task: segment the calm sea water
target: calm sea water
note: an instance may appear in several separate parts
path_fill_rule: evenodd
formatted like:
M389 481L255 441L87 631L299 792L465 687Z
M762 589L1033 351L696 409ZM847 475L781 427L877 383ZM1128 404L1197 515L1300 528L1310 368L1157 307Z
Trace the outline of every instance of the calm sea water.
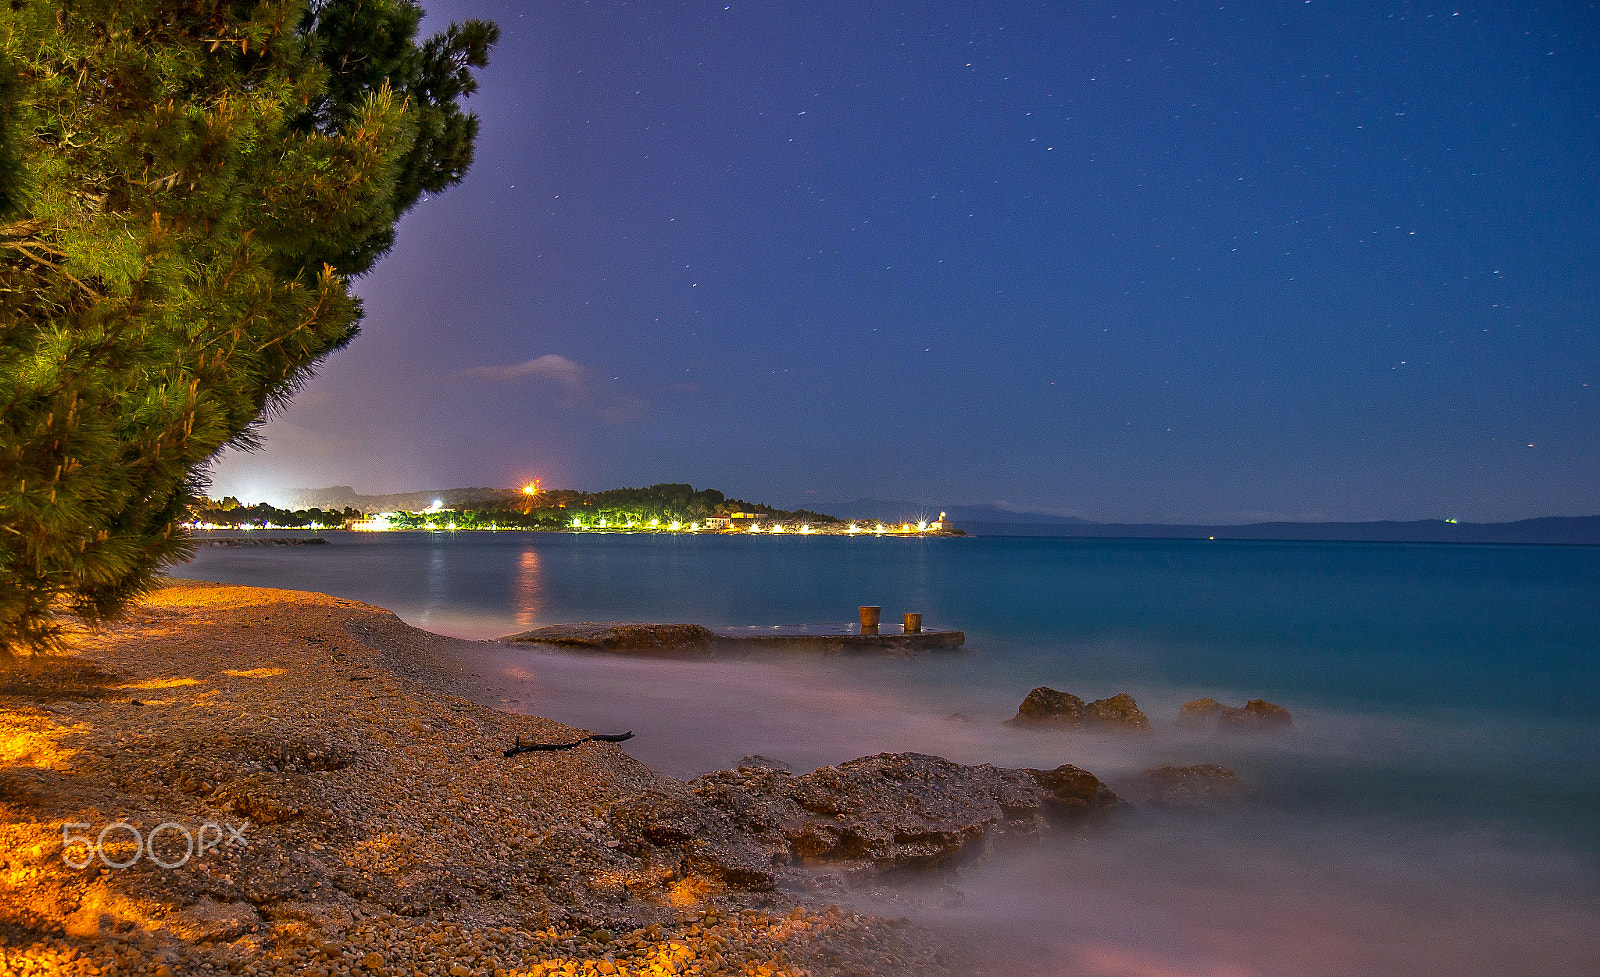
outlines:
M714 626L850 621L858 604L881 604L887 621L920 610L929 626L965 629L965 650L914 655L726 655L666 660L512 649L489 656L507 707L602 731L636 730L628 751L663 772L690 776L759 752L803 768L900 749L1013 766L1078 763L1113 783L1160 763L1223 762L1257 787L1259 800L1223 817L1137 811L1089 839L1057 841L989 859L955 878L906 885L866 906L954 930L1020 972L1102 975L1600 974L1600 548L1002 538L928 539L445 533L329 534L329 546L208 548L178 574L236 583L315 590L389 607L412 625L478 639L552 623L588 620L688 621ZM1000 724L1036 684L1092 698L1130 691L1158 727L1150 738L1014 731ZM1204 694L1233 703L1264 696L1295 713L1295 732L1278 738L1217 737L1176 728L1177 705Z

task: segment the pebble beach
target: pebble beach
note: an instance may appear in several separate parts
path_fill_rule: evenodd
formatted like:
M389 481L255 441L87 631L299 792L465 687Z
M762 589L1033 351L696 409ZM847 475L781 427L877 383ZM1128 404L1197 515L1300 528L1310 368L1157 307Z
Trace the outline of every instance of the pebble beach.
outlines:
M515 742L568 743L591 732L477 705L462 696L472 644L414 629L380 608L318 594L173 580L111 628L76 634L74 650L51 660L14 663L0 681L0 971L7 974L346 974L493 975L965 973L959 954L906 922L864 916L783 886L727 885L739 856L713 838L672 840L687 853L679 861L630 853L603 815L621 799L687 796L687 784L656 774L611 742L505 756Z

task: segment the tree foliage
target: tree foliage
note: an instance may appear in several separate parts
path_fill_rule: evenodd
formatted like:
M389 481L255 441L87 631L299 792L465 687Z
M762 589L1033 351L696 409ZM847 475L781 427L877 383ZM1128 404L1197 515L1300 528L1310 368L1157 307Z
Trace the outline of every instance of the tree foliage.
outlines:
M204 463L225 446L247 444L259 416L288 397L322 358L353 339L362 313L350 283L391 247L396 219L423 196L458 182L471 162L477 119L459 109L498 34L494 24L472 21L417 42L421 8L407 0L11 0L0 12L0 653L52 645L64 609L93 623L115 613L188 548L179 521L199 494Z

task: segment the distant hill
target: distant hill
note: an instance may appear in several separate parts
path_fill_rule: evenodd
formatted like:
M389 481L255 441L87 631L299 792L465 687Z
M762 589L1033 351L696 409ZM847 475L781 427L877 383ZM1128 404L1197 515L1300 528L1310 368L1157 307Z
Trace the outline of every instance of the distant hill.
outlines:
M956 520L956 525L974 536L1058 536L1062 537L1310 541L1544 544L1600 545L1600 515L1584 517L1547 517L1500 523L1452 523L1441 520L1351 522L1275 522L1221 526L1152 524L1046 523L1029 520Z
M285 492L285 509L329 508L342 509L348 507L366 512L417 511L430 507L436 499L448 507L470 502L515 498L519 494L516 490L485 487L475 487L376 495L362 495L350 486L332 486L324 488L291 489Z

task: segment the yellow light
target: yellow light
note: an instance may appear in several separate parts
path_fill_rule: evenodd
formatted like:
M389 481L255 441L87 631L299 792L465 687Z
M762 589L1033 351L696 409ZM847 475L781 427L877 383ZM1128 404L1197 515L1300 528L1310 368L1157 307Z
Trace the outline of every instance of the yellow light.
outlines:
M529 496L533 496L538 494L540 490L539 484L539 480L535 478L534 482L527 484L521 489L522 493Z
M650 525L653 527L658 527L660 523L659 518L652 518L650 521Z
M780 534L785 531L783 526L780 522L779 524L774 524L772 532L776 534Z
M854 534L860 532L859 527L853 522L848 525L847 533Z
M668 525L670 530L677 531L681 529L682 525L680 521L674 521Z
M884 524L878 523L875 531L880 534L884 532L885 528Z
M917 524L918 531L926 531L928 525L926 521L919 521Z

